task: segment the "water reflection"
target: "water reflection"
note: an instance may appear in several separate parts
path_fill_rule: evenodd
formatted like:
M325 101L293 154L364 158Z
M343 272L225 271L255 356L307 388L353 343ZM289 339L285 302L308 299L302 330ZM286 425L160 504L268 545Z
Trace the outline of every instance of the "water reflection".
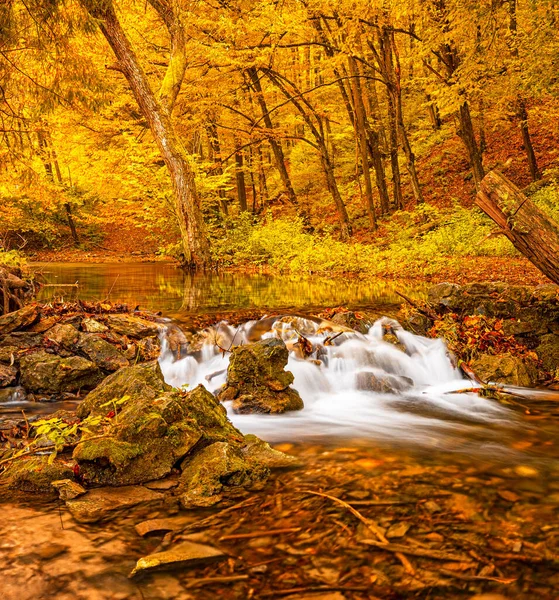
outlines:
M426 291L426 285L379 280L351 279L332 279L308 275L284 275L274 276L259 274L196 274L186 273L169 263L90 264L34 263L34 270L42 273L48 284L62 284L61 287L44 287L38 299L44 301L60 298L67 300L106 300L128 303L131 307L138 305L145 309L163 312L171 316L178 316L182 313L203 313L217 311L255 308L284 309L299 309L343 305L355 308L374 308L378 310L399 305L402 301L395 292L401 291L415 298L422 297ZM78 282L78 287L67 287Z

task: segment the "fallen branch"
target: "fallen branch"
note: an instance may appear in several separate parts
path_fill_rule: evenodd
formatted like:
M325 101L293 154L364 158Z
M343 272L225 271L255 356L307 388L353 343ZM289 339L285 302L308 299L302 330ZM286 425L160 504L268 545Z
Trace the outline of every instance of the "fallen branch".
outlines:
M446 561L469 562L470 558L464 555L453 554L443 551L411 547L399 544L385 543L370 539L360 540L360 543L372 546L397 554L403 553L415 556L429 558Z
M378 525L373 521L364 516L352 506L346 502L336 497L323 493L311 491L305 491L305 493L323 497L335 502L343 507L360 520L369 530L375 534L380 541L381 544L388 544L388 541L384 534ZM415 569L404 554L398 551L396 555L404 567L405 570L410 574L415 574Z

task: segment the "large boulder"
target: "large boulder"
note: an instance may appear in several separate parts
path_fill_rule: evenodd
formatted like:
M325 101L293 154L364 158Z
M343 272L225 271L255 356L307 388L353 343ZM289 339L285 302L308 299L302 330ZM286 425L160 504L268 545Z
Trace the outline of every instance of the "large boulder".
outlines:
M178 491L180 504L185 508L208 506L215 504L222 499L224 490L230 492L236 488L260 487L269 475L269 469L259 462L248 459L236 445L232 445L225 442L216 442L192 456L187 458L181 465L182 472Z
M66 323L58 323L44 333L44 340L46 345L53 346L57 349L71 350L77 342L80 334L77 329L70 324Z
M218 395L221 401L233 400L233 410L238 413L281 413L293 410L299 410L303 408L303 402L298 392L289 387L294 378L292 373L284 370L288 360L288 351L283 341L276 338L268 338L254 343L232 348L227 375L227 384Z
M537 372L534 366L531 362L507 353L508 354L494 355L482 354L471 363L471 367L473 371L482 381L526 387L531 387L535 384L537 377Z
M93 388L104 376L94 363L81 357L73 356L65 358L41 350L34 353L22 356L20 360L20 383L28 391L49 393L53 394L63 392L75 392L83 388Z
M124 368L108 376L98 385L96 389L89 393L77 409L77 413L80 418L84 418L93 413L103 415L109 412L103 405L114 399L120 399L128 395L131 401L149 399L154 399L167 391L171 390L171 387L165 384L158 362L154 362L140 364Z
M217 441L225 441L238 445L242 444L243 436L228 420L224 407L204 387L200 386L188 393L177 390L165 392L155 398L148 396L129 398L120 405L115 404L114 411L120 410L108 426L101 425L102 431L93 430L89 439L84 437L74 451L73 458L78 462L84 481L110 485L129 485L161 478L168 474L176 463L196 446L207 445Z

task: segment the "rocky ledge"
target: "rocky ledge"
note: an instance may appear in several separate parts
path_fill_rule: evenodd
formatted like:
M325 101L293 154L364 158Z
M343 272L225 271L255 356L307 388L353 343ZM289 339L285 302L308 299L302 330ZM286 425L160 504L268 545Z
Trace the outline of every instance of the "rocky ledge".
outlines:
M530 387L543 384L555 384L559 377L559 287L551 284L534 287L516 286L500 283L474 283L463 286L451 283L441 283L428 290L427 302L412 309L405 308L400 317L405 327L418 334L444 337L452 352L460 359L468 363L475 374L484 381Z

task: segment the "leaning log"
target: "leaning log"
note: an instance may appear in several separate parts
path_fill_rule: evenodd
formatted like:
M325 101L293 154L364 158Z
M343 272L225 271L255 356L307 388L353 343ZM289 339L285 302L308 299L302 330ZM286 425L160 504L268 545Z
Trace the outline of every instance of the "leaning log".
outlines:
M511 241L513 245L553 282L559 284L559 225L547 216L516 186L498 171L491 171L482 180L480 190L477 195L476 203L499 227L501 232Z

